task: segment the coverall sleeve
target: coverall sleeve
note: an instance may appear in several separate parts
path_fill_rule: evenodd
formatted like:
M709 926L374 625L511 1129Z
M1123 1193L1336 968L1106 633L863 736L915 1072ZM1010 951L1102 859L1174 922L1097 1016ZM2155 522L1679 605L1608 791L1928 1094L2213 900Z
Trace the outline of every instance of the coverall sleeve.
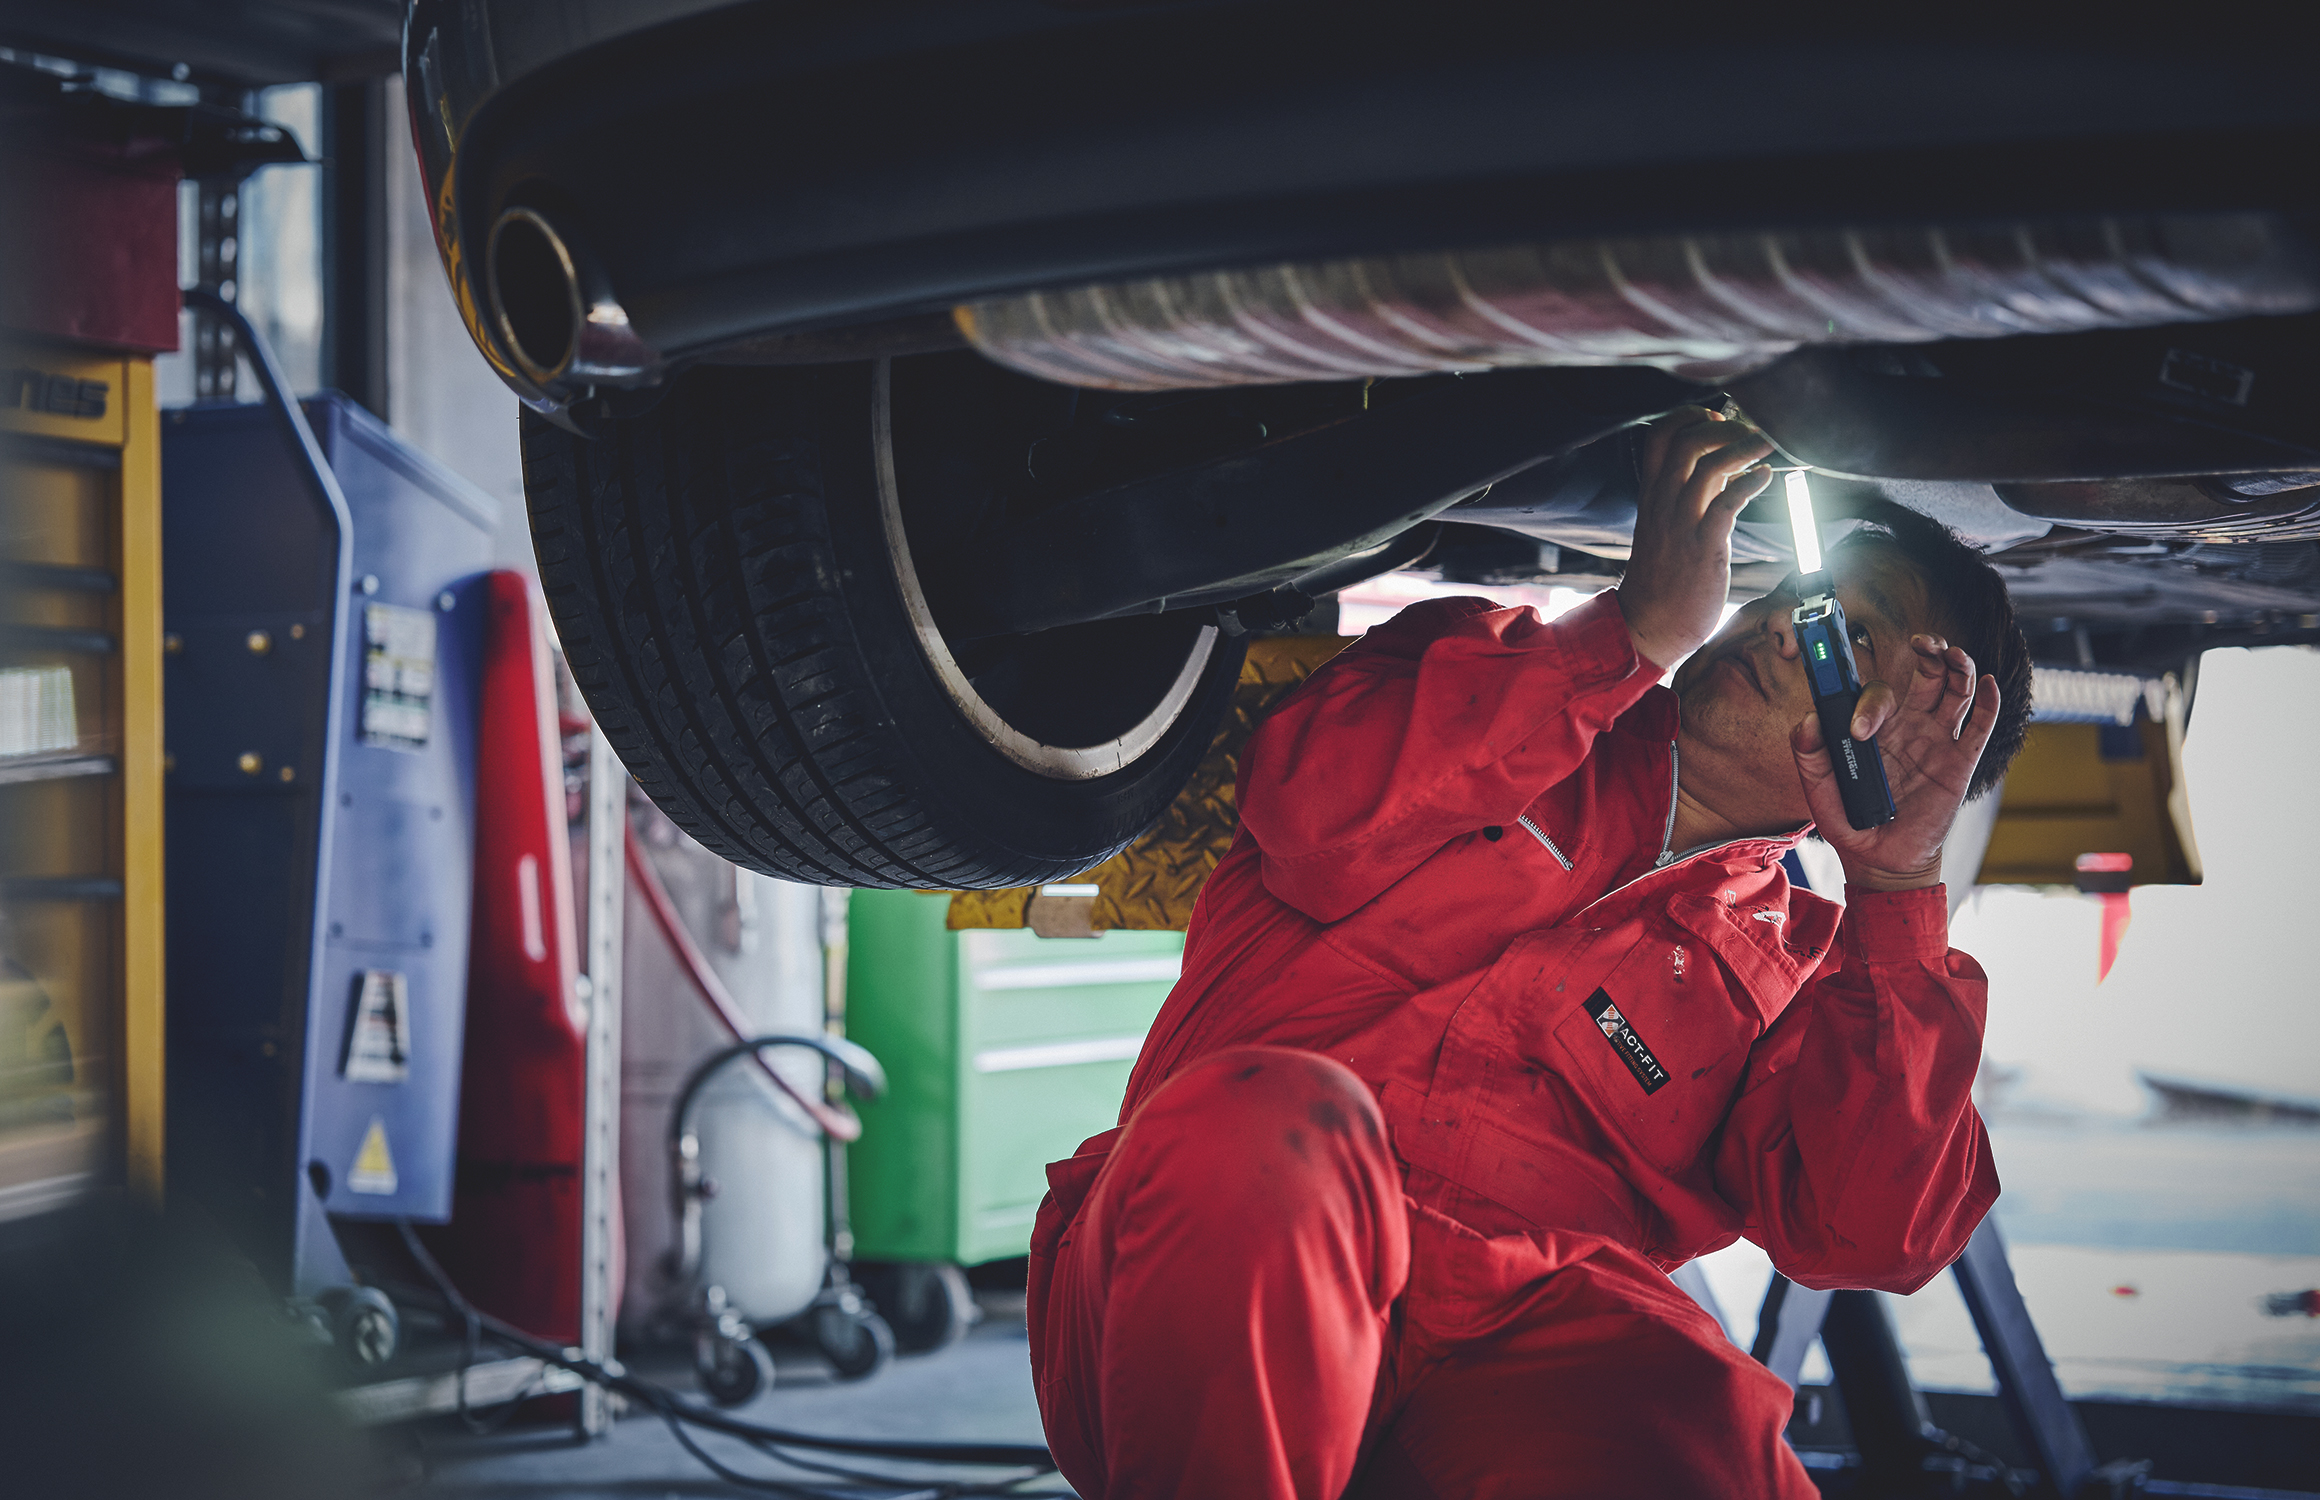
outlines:
M1945 890L1940 887L1892 894L1850 890L1834 953L1755 1046L1743 1091L1727 1120L1715 1163L1718 1189L1744 1216L1743 1233L1766 1250L1776 1268L1805 1287L1915 1291L1957 1258L2000 1190L1990 1146L1971 1094L1981 1055L1987 986L1978 963L1947 945Z
M1453 837L1517 820L1542 793L1578 768L1598 735L1656 684L1661 671L1636 654L1614 593L1607 592L1549 623L1528 606L1505 610L1477 597L1428 601L1405 610L1329 664L1271 715L1245 751L1238 790L1242 821L1261 851L1263 880L1273 895L1318 922L1338 921L1377 896Z

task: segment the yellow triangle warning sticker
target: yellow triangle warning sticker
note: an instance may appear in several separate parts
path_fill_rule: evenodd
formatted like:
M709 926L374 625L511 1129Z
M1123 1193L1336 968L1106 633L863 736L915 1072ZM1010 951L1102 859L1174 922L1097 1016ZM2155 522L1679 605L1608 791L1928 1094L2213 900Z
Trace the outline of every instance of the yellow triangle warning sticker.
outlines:
M363 1139L353 1166L346 1176L346 1185L352 1192L390 1196L397 1190L398 1180L381 1117L374 1116Z

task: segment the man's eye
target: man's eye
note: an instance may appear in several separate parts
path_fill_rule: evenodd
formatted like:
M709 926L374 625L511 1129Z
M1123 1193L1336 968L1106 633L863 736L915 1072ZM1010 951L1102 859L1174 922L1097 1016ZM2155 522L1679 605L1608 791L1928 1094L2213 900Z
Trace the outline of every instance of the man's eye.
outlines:
M1855 645L1868 648L1873 651L1874 647L1869 628L1862 624L1855 623L1851 627L1850 634Z

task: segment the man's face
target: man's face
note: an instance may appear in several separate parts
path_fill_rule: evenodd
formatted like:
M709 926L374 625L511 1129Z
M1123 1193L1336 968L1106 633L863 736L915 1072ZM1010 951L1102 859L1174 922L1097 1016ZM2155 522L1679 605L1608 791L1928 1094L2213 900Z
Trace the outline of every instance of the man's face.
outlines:
M1775 591L1744 606L1682 666L1670 684L1680 699L1682 728L1686 741L1755 768L1768 798L1804 817L1789 735L1813 708L1791 618L1797 600L1794 574ZM1913 634L1942 634L1922 577L1899 553L1887 545L1863 544L1839 549L1829 560L1862 680L1888 680L1914 669L1909 640Z

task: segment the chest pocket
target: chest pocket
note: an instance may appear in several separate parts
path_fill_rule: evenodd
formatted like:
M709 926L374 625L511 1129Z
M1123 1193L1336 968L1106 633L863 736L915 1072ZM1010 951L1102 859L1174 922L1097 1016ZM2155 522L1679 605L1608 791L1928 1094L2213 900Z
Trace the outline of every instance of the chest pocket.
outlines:
M1591 992L1572 996L1541 1019L1547 1033L1528 1040L1542 1062L1573 1082L1603 1120L1651 1169L1678 1176L1693 1166L1719 1127L1743 1080L1750 1051L1766 1025L1766 1004L1723 958L1729 933L1719 926L1700 932L1671 913L1644 923L1642 935Z

